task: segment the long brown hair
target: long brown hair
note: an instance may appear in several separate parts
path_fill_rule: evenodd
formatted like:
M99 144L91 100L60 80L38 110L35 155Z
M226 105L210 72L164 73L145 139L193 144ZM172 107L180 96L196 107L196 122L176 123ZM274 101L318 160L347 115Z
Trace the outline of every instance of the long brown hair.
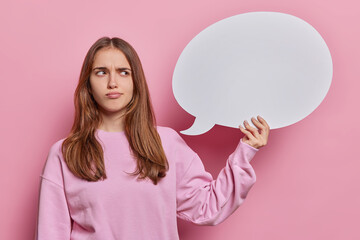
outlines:
M159 134L156 129L156 121L151 102L148 88L140 59L132 46L124 40L116 37L112 38L106 37L102 37L95 42L90 48L84 60L81 71L78 84L74 94L75 114L74 122L71 130L69 134L62 144L62 151L64 159L69 169L72 173L80 178L90 181L94 181L103 180L107 178L106 174L102 147L95 137L95 133L102 120L97 103L94 99L91 93L91 89L89 80L95 55L98 50L107 47L112 47L118 49L123 52L132 70L132 77L134 86L133 97L127 106L124 119L125 123L125 134L131 148L131 151L137 162L137 168L135 172L129 174L134 176L139 175L138 179L144 179L148 177L156 186L160 178L166 177L166 172L169 168L167 159L164 152Z

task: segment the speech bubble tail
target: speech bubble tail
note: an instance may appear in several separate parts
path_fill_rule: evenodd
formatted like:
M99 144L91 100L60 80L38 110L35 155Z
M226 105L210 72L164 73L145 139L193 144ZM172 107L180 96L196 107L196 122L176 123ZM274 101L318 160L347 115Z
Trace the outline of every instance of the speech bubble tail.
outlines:
M186 130L180 131L182 134L189 135L199 135L204 133L208 131L215 125L213 122L207 121L203 119L199 120L199 118L195 118L195 120L193 124L190 128Z

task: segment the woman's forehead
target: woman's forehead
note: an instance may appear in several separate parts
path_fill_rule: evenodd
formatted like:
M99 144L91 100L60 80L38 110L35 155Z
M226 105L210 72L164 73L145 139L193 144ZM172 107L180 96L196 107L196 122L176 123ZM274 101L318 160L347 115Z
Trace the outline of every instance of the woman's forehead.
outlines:
M128 62L124 53L120 50L116 48L103 48L99 50L95 53L93 64L94 67L109 67L113 65L117 67L126 67L130 68L130 66Z

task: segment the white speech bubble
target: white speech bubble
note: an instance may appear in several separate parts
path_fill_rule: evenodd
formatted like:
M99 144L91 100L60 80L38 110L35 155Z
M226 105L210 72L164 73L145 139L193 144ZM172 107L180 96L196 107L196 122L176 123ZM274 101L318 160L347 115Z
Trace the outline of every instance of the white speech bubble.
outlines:
M333 73L332 61L329 49L321 36L310 24L299 18L288 14L275 12L251 12L233 16L219 21L203 30L189 42L179 57L173 73L173 90L175 98L181 107L196 118L192 127L180 132L189 135L196 135L204 133L209 130L216 124L236 128L246 120L253 126L250 119L259 115L263 117L272 129L288 126L302 120L316 109L325 97L330 87Z

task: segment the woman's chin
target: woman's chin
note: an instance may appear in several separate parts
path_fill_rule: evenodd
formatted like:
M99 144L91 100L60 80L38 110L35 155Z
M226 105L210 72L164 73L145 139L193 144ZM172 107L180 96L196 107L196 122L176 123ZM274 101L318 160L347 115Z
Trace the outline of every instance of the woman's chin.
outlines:
M125 110L124 108L103 108L102 107L101 112L106 115L118 114L122 114Z

